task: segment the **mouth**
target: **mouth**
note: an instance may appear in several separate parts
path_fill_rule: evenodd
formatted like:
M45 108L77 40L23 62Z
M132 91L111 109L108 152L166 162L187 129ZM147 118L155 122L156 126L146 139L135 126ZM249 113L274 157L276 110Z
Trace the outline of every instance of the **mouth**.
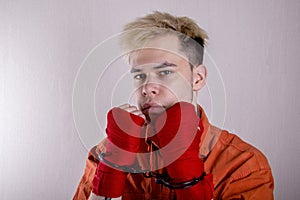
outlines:
M142 105L142 112L146 114L148 114L154 112L154 113L158 111L159 110L164 110L164 106L154 103L146 103Z

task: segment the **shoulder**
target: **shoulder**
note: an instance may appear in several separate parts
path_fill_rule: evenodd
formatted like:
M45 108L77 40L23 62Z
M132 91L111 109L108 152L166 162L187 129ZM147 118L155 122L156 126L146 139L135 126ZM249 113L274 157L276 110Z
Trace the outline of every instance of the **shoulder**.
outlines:
M220 134L217 141L207 157L205 163L207 170L215 173L218 178L224 177L230 177L231 180L236 180L250 175L253 173L261 171L269 171L271 170L267 159L262 152L252 145L244 141L236 135L229 132L225 130L221 130Z
M217 141L204 161L205 171L213 174L213 180L215 187L215 196L218 198L225 199L244 198L249 199L254 197L253 194L262 199L272 199L274 183L272 172L267 159L263 153L255 147L244 141L236 135L224 130L221 130Z
M270 169L270 167L266 157L265 156L262 152L252 145L242 140L241 138L234 134L230 133L227 131L222 131L220 136L219 139L220 147L226 149L230 155L236 158L240 157L241 160L244 160L246 165L249 164L252 169L253 167L253 170L257 170ZM247 161L251 161L252 162L247 162Z

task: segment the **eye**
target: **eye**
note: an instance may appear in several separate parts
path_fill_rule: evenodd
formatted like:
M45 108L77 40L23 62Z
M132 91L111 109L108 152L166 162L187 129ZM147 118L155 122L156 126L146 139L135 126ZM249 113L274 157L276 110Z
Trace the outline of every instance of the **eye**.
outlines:
M168 75L172 73L172 71L168 70L162 70L164 71L160 71L159 74L163 76Z
M147 76L144 74L138 74L134 76L134 79L139 80L143 79Z

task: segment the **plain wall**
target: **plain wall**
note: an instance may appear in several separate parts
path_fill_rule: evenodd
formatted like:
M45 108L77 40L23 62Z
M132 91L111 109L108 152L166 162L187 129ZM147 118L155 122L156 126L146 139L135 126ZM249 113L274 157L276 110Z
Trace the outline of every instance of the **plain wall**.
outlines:
M159 1L121 0L60 1L56 0L40 1L20 1L12 0L8 1L0 0L0 199L29 199L71 199L83 173L88 145L84 144L75 126L72 107L72 96L74 81L84 59L95 46L111 36L121 31L123 25L136 18L155 10L165 11L178 15L186 15L196 20L208 33L210 38L207 51L218 68L224 84L226 99L226 112L224 128L238 135L261 150L267 157L272 168L275 181L275 199L297 199L300 195L299 187L300 183L299 171L300 159L299 153L300 125L299 86L298 81L300 73L300 24L300 1L292 0L262 1L258 0L246 1L231 0L225 1L192 0L188 1L170 0Z

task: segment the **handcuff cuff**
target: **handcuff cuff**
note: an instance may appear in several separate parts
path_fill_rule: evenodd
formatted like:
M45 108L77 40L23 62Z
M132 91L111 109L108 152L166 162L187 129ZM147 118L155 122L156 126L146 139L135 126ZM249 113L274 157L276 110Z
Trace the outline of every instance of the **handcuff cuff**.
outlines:
M162 174L154 172L147 170L137 170L131 167L127 166L121 166L111 162L104 158L109 155L103 152L98 155L99 159L108 165L114 168L124 171L136 174L140 173L141 175L142 173L145 178L154 178L155 183L163 185L168 188L172 190L175 189L181 189L188 188L198 183L202 180L203 180L206 175L205 171L198 177L192 179L187 181L181 182L174 182L166 173L162 173Z

